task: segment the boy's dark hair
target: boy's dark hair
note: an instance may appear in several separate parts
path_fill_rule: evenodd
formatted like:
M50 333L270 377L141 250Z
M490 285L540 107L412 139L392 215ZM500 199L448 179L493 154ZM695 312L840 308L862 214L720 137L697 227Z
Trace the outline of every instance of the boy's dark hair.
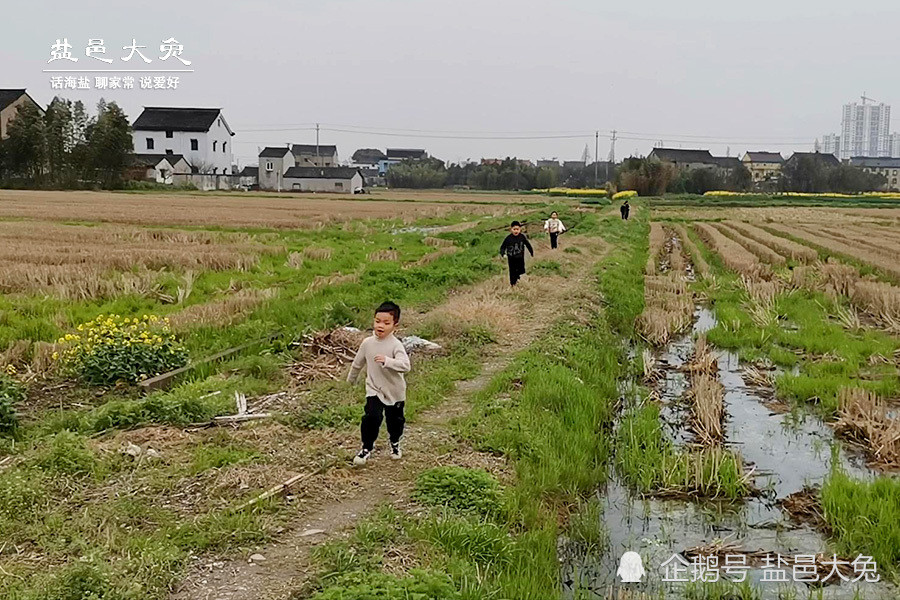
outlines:
M521 223L518 221L513 221L510 226L510 227L514 227L518 226L521 227Z
M386 301L379 305L377 309L375 310L375 314L384 313L388 313L392 315L394 323L398 323L400 319L401 310L399 306L395 303L390 301Z

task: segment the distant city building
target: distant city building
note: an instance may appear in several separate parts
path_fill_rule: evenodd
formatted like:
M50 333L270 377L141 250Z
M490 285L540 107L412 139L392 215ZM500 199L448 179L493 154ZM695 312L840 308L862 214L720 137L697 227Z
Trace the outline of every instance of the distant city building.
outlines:
M897 140L896 149L894 142L898 135L890 133L891 106L884 103L867 103L868 98L863 97L863 103L852 102L844 105L842 109L841 129L839 133L826 134L823 138L821 149L823 153L833 154L843 161L855 157L900 157L900 140Z
M560 169L560 164L558 160L539 159L537 162L537 167L542 168Z

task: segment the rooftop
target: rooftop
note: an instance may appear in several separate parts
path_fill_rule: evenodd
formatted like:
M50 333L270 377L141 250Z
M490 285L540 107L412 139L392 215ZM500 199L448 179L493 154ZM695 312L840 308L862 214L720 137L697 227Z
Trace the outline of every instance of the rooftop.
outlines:
M25 87L20 89L0 89L0 110L2 110L17 100L26 93Z
M154 107L145 107L142 113L133 124L133 130L156 131L163 131L168 130L179 131L208 132L217 119L221 114L221 109L217 108ZM233 134L226 124L226 128Z
M750 162L769 163L783 163L784 159L780 153L774 152L759 151L757 152L749 151L744 155Z

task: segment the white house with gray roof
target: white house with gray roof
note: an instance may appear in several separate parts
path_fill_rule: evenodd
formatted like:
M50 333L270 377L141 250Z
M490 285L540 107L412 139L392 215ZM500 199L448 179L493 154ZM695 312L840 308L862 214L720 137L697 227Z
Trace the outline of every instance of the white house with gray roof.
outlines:
M183 155L195 173L222 175L229 174L233 164L232 139L234 135L219 108L146 107L132 126L135 153Z

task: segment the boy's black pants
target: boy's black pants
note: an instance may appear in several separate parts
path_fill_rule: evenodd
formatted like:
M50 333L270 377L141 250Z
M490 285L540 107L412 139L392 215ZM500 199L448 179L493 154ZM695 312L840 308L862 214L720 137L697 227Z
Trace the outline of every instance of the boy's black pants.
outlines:
M557 240L558 240L559 233L557 232L550 232L549 234L550 238L551 246L552 249L556 249L558 246Z
M402 437L405 423L404 410L404 402L399 402L391 406L385 405L378 396L367 396L365 410L361 423L362 447L371 451L378 436L382 420L386 420L386 426L391 443L398 443Z
M510 283L513 287L517 282L521 275L525 274L525 259L524 254L517 256L508 256Z

